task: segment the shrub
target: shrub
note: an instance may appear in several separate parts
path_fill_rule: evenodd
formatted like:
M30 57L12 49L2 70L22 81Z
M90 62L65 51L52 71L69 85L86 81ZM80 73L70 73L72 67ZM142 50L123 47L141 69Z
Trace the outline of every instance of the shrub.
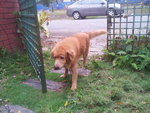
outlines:
M149 71L150 69L150 46L148 46L145 42L145 46L143 43L137 42L137 40L129 39L121 41L120 42L121 44L115 48L116 47L112 44L110 48L110 50L106 50L104 51L105 55L106 56L104 56L107 60L112 61L113 66L116 67L116 66L119 67L128 67L132 69L140 71L142 70ZM143 40L147 40L146 39L142 37Z
M50 15L48 11L44 10L40 11L38 13L38 18L39 28L41 32L45 33L48 38L50 34L49 31L48 27L50 20Z

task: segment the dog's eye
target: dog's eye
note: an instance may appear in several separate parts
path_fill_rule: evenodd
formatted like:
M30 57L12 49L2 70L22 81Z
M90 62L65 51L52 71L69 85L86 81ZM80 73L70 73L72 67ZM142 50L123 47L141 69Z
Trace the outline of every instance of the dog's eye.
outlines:
M64 57L62 56L60 56L60 59L64 59Z

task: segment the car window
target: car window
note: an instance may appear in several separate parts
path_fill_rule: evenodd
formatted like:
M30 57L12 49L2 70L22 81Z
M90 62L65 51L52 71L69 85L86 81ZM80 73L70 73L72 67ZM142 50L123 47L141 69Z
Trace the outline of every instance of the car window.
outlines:
M91 2L90 0L91 4L97 4L106 3L106 1L104 0L91 0Z
M78 4L83 5L90 4L90 0L82 0L78 1Z

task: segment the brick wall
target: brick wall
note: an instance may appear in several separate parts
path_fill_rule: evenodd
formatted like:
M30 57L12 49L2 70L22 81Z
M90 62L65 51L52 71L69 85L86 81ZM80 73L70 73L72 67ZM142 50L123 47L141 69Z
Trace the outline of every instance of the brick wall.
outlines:
M17 27L16 18L14 14L14 12L19 10L19 7L18 0L0 0L0 47L4 48L9 51L12 52L20 50L22 50L22 44L21 39L20 39L18 34L17 33Z

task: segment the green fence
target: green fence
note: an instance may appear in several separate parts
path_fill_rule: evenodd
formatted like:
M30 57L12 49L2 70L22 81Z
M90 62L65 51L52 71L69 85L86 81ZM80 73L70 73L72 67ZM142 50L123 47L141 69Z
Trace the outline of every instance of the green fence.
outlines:
M25 47L31 62L35 70L35 71L39 78L41 82L42 86L42 91L45 92L47 91L46 84L45 76L44 72L43 59L41 46L39 30L38 25L37 12L36 8L36 4L35 0L19 0L20 11L19 16L20 16L19 19L20 23L19 27L21 31L24 45Z
M108 32L107 39L107 45L108 49L112 48L113 45L113 47L117 47L124 46L120 44L125 40L130 39L134 40L134 44L135 44L138 46L145 44L143 45L149 45L150 43L150 4L146 4L145 1L146 0L140 0L139 2L135 3L131 3L130 0L126 0L123 4L120 4L120 9L123 9L124 11L124 13L123 14L119 14L112 17L113 16L107 16L107 28ZM108 7L110 4L115 7L117 0L111 0L111 4L109 1L108 3ZM114 12L116 11L114 8Z

